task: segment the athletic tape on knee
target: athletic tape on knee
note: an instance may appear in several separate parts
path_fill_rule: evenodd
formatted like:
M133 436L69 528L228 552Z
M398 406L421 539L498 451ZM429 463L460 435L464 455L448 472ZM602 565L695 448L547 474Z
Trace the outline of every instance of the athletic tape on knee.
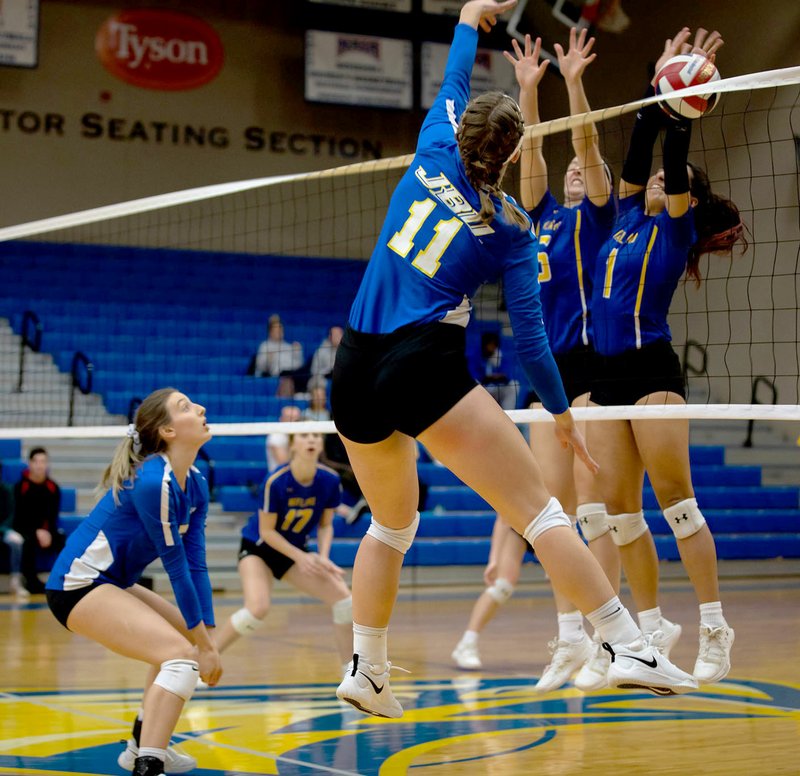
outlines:
M625 546L633 542L649 530L642 511L634 513L626 513L614 515L607 515L607 523L610 529L614 543L619 546Z
M199 676L199 665L195 660L176 659L163 662L153 683L180 697L186 702L190 699L196 687Z
M373 515L367 534L405 555L410 547L416 534L418 528L420 517L419 512L416 512L414 520L406 527L399 529L395 529L389 528L377 522Z
M332 606L332 612L333 622L336 624L352 624L352 597L349 596L336 602Z
M491 586L487 587L485 592L497 603L502 605L508 601L514 592L514 584L503 578L498 578Z
M553 528L560 527L565 527L572 528L572 524L569 518L565 513L557 499L551 498L545 507L531 522L524 531L523 536L535 550L535 542L541 534Z
M685 539L695 534L707 523L697 504L696 498L689 498L665 509L663 513L677 539Z
M604 535L609 532L610 528L608 524L606 511L604 503L586 503L578 506L577 511L578 522L582 534L586 541L590 542Z
M238 634L242 636L249 636L260 627L264 624L264 620L256 618L247 608L243 607L234 613L231 617L231 625Z

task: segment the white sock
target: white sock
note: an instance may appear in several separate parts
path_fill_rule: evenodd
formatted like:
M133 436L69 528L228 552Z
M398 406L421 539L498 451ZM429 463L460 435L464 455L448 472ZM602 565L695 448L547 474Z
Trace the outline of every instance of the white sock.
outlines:
M468 630L464 632L459 644L466 646L476 646L478 642L480 633L477 631L472 630Z
M387 641L388 627L378 628L360 625L354 622L353 626L354 642L354 653L358 654L363 661L372 665L383 666L387 663Z
M712 628L721 627L726 627L727 623L722 612L722 605L720 601L706 603L700 604L700 620L701 624Z
M651 609L640 611L638 614L639 625L643 633L648 634L652 633L660 627L660 622L662 615L659 605Z
M165 762L166 758L166 750L158 748L150 747L140 747L139 752L139 757L157 757L160 761Z
M574 643L580 642L584 637L583 620L583 616L579 611L575 611L563 613L558 613L558 640Z
M641 632L628 611L621 603L618 597L614 596L608 602L592 612L587 613L586 617L593 626L600 634L602 640L611 644L629 644L641 637Z

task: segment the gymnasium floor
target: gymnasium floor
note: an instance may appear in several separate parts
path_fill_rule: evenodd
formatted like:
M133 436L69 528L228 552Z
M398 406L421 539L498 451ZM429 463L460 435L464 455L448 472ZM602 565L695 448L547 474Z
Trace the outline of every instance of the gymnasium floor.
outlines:
M222 657L226 672L221 686L196 693L177 727L181 747L198 759L197 776L248 774L482 774L749 774L800 774L800 576L723 579L725 613L736 630L733 671L727 680L691 695L665 699L630 691L600 691L586 695L569 687L538 697L532 688L547 659L546 643L554 634L554 610L545 585L527 583L506 606L482 638L483 673L458 672L448 657L464 626L479 587L403 588L391 631L390 658L413 673L398 673L391 684L407 710L402 720L377 720L340 705L334 695L339 673L328 612L320 605L287 592L278 595L266 628L248 641L241 641ZM144 669L62 629L39 598L24 606L0 595L0 774L122 774L115 761L136 711ZM662 609L669 618L684 624L684 635L673 652L674 661L690 671L696 652L696 609L692 592L683 579L663 583ZM220 621L240 605L239 597L217 598Z

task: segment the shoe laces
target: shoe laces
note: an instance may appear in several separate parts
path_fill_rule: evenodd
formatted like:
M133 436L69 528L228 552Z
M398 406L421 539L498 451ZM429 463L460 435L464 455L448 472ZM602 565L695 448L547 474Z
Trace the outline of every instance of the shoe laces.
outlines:
M725 647L722 643L726 636L726 629L722 626L713 627L704 625L700 625L700 635L699 658L704 661L710 657L715 658L719 657L724 651Z

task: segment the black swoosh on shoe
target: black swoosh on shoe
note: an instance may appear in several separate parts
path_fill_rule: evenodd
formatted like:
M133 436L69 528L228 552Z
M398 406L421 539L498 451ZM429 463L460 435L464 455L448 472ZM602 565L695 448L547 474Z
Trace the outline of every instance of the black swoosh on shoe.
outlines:
M629 654L624 656L636 660L651 668L657 668L658 664L654 656L650 661L638 657Z
M378 687L374 681L366 674L363 672L358 672L367 679L372 686L377 695L381 693L385 686Z

